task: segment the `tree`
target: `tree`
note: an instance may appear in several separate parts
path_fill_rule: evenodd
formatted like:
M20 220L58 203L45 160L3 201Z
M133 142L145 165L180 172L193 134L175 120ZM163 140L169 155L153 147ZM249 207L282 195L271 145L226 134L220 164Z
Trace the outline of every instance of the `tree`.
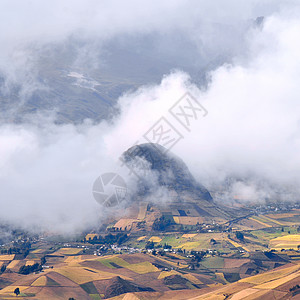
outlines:
M212 238L210 241L210 244L214 244L213 245L217 244L216 240Z
M14 290L14 292L16 295L17 297L20 293L20 291L18 287Z
M154 249L155 246L153 241L148 241L145 246L146 249Z
M242 241L244 241L244 237L243 233L242 233L238 231L236 233L236 238Z
M172 222L170 218L166 218L165 216L161 216L160 218L155 219L153 225L152 224L152 229L158 231L163 231L169 226L173 223Z
M4 263L1 267L0 272L0 274L4 272L6 270L6 266Z
M46 261L46 259L44 255L41 259L41 265L45 265Z

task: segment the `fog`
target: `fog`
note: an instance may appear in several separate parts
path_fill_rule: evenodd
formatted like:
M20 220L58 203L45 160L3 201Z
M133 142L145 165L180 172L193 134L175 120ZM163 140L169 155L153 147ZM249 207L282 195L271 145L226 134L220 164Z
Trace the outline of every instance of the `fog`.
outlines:
M222 10L222 1L146 1L141 8L137 1L54 1L43 3L36 1L1 1L0 18L1 25L0 42L1 102L11 98L18 99L6 114L14 113L17 107L26 106L32 92L38 89L47 89L47 81L39 81L39 56L45 49L50 50L56 45L69 45L70 39L75 39L78 50L68 67L88 64L92 68L101 70L102 47L117 38L134 37L138 39L153 37L157 42L154 54L162 53L162 61L170 54L170 68L160 79L159 83L152 81L137 88L126 91L116 101L117 114L109 120L97 122L88 118L82 123L56 124L56 110L44 110L25 116L21 123L8 122L9 117L1 120L0 133L0 221L32 230L66 234L80 231L102 223L110 210L100 206L92 197L92 187L94 180L101 174L108 172L117 172L126 178L129 171L119 166L119 156L133 144L147 142L143 136L161 117L165 117L183 137L171 150L185 162L196 179L229 203L236 197L264 202L265 199L298 200L300 175L300 106L299 97L300 57L300 44L298 37L300 30L299 6L297 2L261 1L229 1ZM187 91L208 111L207 115L191 121L190 131L186 130L168 111ZM175 49L163 43L163 36L174 37L179 31L190 43L195 64L182 49ZM265 16L262 24L255 23L256 17ZM181 57L184 67L172 63Z

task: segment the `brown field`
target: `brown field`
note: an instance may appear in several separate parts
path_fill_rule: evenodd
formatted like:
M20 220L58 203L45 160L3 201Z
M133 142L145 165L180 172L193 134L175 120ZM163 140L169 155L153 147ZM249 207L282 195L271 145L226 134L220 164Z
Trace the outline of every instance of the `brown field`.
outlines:
M183 225L196 225L198 223L202 223L204 222L204 218L202 217L196 217L180 216L173 217L175 223Z
M60 248L60 249L53 253L51 254L54 255L75 255L82 251L82 249L80 248Z
M237 268L241 266L246 263L250 262L250 259L233 259L225 258L224 261L224 268Z

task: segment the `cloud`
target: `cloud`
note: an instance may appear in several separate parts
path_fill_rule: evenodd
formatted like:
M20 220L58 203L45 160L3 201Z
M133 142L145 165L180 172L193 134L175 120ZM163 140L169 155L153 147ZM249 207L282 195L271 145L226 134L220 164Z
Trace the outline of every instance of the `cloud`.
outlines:
M149 76L156 72L160 77L162 72L167 73L170 69L178 67L195 72L199 78L206 69L214 68L218 63L229 60L234 56L244 54L246 49L246 35L253 22L258 16L271 14L279 10L281 1L250 1L243 4L239 1L227 1L226 5L221 1L144 1L142 6L138 0L120 1L108 1L82 0L41 2L37 0L13 1L5 0L0 3L0 26L5 29L0 32L0 76L3 80L0 91L9 97L17 95L19 100L24 101L32 96L33 91L48 88L47 78L44 78L45 68L59 70L66 68L79 68L89 72L96 70L103 73L103 67L116 61L120 64L125 64L129 54L143 60L139 63L144 64L146 70L140 69L136 77L143 77L145 72ZM108 67L128 77L130 66L125 65L120 71L115 65ZM112 53L114 48L121 48L117 53ZM123 61L117 61L120 54ZM134 70L139 66L131 66Z
M123 2L117 2L118 9L109 2L66 2L55 1L51 4L36 2L20 2L15 12L15 1L1 1L3 7L1 22L7 22L7 32L0 37L0 41L8 40L0 53L0 68L6 81L2 87L12 91L8 78L16 82L29 75L29 85L35 81L28 70L34 70L36 65L30 54L40 52L41 46L59 43L73 36L109 38L115 35L124 36L157 31L163 36L165 31L180 30L189 33L189 38L194 40L201 58L205 58L211 49L215 56L223 52L219 45L226 45L230 58L226 64L223 60L207 75L207 85L199 85L188 73L181 70L174 70L165 75L159 84L151 83L125 93L118 101L119 114L112 120L98 123L88 120L79 125L67 124L57 125L53 119L44 115L31 115L21 124L2 123L0 127L0 220L27 228L64 233L74 233L99 223L109 214L93 200L91 191L94 180L102 173L117 171L126 177L127 171L118 169L118 158L124 151L137 142L145 142L143 135L162 116L166 117L185 137L171 150L183 159L198 180L212 190L222 191L229 176L237 178L226 194L227 200L237 192L258 199L280 195L283 200L288 186L297 195L300 175L299 160L300 147L299 56L300 44L297 39L300 26L298 5L290 2L282 9L279 2L258 4L254 1L244 7L233 0L226 11L213 9L220 2L203 2L198 6L193 2L147 2L140 8L135 1ZM191 132L187 132L167 111L187 90L208 110L208 116L192 123ZM262 27L252 27L233 35L231 40L229 29L259 15L258 12L265 12L266 17ZM260 188L260 180L267 182L268 189ZM197 18L206 26L198 28ZM12 22L12 17L19 13L20 18ZM224 28L227 34L226 42L222 35ZM213 36L219 37L219 42L212 41ZM227 22L231 23L230 27L221 27ZM241 55L241 48L246 50L245 55Z

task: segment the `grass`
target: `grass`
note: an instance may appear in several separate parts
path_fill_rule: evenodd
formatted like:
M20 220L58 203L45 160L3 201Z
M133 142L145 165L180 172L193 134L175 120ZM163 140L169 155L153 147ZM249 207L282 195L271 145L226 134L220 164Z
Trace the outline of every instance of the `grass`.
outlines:
M224 258L222 258L218 256L213 256L215 257L210 257L206 258L201 261L201 265L209 269L219 269L224 268Z
M93 300L101 300L102 299L100 295L98 294L89 294L90 298Z

